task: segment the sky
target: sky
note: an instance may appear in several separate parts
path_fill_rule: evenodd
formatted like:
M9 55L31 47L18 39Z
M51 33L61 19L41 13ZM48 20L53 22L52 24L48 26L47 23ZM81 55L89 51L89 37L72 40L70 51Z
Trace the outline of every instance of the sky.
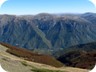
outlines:
M8 1L4 3L0 9L0 14L11 14L15 15L13 14L18 15L23 15L27 14L25 15L31 14L46 13L53 13L57 14L58 13L79 13L92 12L96 13L96 7L88 0L8 0Z

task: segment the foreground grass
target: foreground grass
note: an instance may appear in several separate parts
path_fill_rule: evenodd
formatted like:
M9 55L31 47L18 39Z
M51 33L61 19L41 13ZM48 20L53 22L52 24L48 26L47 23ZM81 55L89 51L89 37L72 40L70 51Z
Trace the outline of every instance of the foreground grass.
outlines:
M28 66L27 62L23 61L20 63L25 66Z
M42 69L31 69L31 71L36 72L66 72L64 71L54 70Z
M34 72L64 72L66 71L55 70L43 69L39 69L30 65L27 64L27 62L23 61L20 63L25 66L29 66L32 67L31 71Z

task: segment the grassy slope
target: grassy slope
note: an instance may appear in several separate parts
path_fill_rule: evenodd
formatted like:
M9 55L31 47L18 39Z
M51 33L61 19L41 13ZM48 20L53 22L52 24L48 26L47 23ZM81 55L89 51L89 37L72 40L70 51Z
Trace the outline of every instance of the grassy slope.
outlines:
M25 59L26 60L35 62L40 63L46 64L49 65L56 67L62 67L64 65L62 63L57 60L53 57L46 55L35 53L32 52L24 49L23 48L19 48L12 46L11 45L2 43L2 45L6 46L7 48L8 46L7 52L8 52L19 57L21 57Z
M81 69L68 67L57 68L43 64L36 63L24 60L23 59L10 54L6 52L7 48L1 45L0 46L0 63L1 63L3 68L8 71L10 72L14 72L12 71L17 72L38 72L36 71L41 72L39 71L43 72L41 71L50 72L88 72L88 70Z

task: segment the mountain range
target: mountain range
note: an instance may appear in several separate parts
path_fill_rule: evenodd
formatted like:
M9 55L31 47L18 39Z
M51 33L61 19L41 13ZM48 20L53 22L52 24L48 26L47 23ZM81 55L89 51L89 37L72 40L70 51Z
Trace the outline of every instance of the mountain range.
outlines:
M26 60L35 62L42 63L58 67L58 66L60 67L64 65L69 66L82 68L87 69L92 69L94 65L96 62L96 14L94 13L75 14L56 14L40 13L42 14L32 15L22 15L18 16L14 15L0 15L0 44L9 49L5 50L8 52L6 53L12 54L16 56L24 58ZM22 49L23 48L25 49ZM54 63L55 62L57 63Z
M37 52L45 53L50 54L59 50L61 50L65 48L68 48L72 46L80 44L84 44L96 41L96 14L94 13L75 14L54 14L40 13L42 14L32 15L23 15L19 16L13 15L0 15L0 42L8 43L14 46L16 46L22 48L23 48Z

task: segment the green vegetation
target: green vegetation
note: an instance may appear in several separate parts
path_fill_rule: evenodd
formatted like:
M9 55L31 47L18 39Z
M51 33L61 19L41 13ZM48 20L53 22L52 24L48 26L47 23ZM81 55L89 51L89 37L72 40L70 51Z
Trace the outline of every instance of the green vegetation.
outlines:
M22 61L22 63L21 61L22 65L26 66L30 66L26 63L28 62Z
M5 58L2 58L2 60L7 61L9 61Z
M42 69L31 69L31 71L36 72L63 72L65 71L54 70Z
M55 70L43 69L39 69L35 67L34 67L31 65L27 64L27 62L25 61L20 62L23 64L21 65L28 66L32 67L31 71L34 72L64 72L59 70Z

